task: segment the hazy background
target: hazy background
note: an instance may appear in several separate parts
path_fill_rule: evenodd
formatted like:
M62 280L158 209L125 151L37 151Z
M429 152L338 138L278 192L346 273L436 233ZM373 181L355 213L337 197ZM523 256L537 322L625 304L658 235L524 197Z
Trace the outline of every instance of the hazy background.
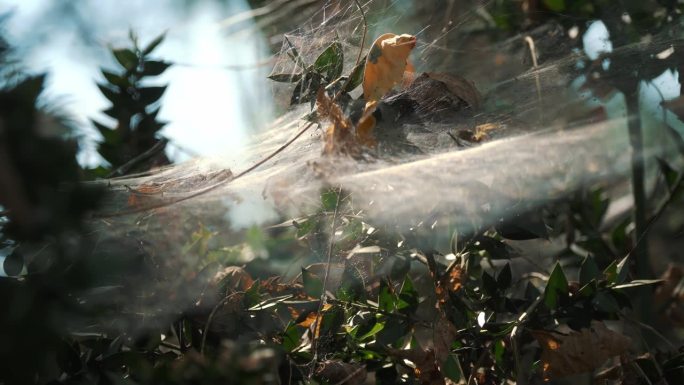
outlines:
M183 160L192 155L213 156L233 153L243 145L248 131L271 120L270 94L266 77L269 72L267 48L262 36L249 19L241 24L240 31L232 34L220 27L220 21L250 9L244 0L221 1L217 0L162 0L151 2L135 0L106 1L94 0L50 1L36 0L0 0L0 14L7 18L6 27L8 37L18 50L18 55L31 72L49 72L47 99L70 113L82 129L84 134L81 163L95 165L101 161L93 144L100 137L87 120L94 117L103 121L109 119L99 111L108 104L93 80L103 80L98 67L113 67L114 62L108 51L108 45L129 46L128 33L130 28L139 34L142 46L166 30L166 40L155 53L159 58L176 63L157 81L170 85L163 98L160 118L169 122L161 134L170 139L169 156L175 160Z

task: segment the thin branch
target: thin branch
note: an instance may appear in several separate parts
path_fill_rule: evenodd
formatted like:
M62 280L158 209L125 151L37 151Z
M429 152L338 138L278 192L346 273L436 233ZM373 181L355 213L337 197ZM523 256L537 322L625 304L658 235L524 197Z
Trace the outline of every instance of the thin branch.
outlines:
M135 157L123 165L119 167L107 175L106 178L109 178L126 174L129 170L142 163L148 160L160 152L164 150L168 141L166 138L162 138L151 148Z
M245 294L241 291L237 291L223 298L212 310L208 318L203 332L200 350L200 355L204 356L204 353L207 336L212 322L215 315L220 308L225 305L228 301L232 299L232 297L238 294Z

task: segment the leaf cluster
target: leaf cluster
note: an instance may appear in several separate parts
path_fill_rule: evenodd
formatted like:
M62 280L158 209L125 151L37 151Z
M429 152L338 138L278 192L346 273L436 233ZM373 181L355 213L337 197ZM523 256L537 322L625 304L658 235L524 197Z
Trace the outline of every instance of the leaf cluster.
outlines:
M147 86L148 79L162 75L172 64L168 62L151 58L151 54L163 41L165 35L160 35L144 47L140 47L137 36L130 32L131 48L112 48L111 52L119 68L113 71L105 69L100 70L106 82L98 83L98 88L111 104L103 113L115 121L115 126L109 126L96 120L91 121L104 139L99 143L98 151L109 164L111 169L101 168L93 170L96 176L104 176L154 148L155 153L146 159L141 160L141 164L134 164L122 171L143 171L155 165L160 165L170 163L163 153L164 143L157 133L167 124L157 119L160 109L159 102L168 86Z

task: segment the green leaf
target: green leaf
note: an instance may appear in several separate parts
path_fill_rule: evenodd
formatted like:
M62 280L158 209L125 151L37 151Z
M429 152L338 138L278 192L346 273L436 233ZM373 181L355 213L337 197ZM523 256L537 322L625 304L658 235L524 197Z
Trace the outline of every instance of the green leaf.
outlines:
M137 67L138 63L138 58L136 54L132 50L128 49L115 49L111 51L117 61L122 67L128 71L132 71Z
M579 291L579 295L583 297L588 298L592 297L596 292L598 287L597 282L593 280L581 287Z
M559 263L556 264L548 280L544 295L544 302L549 309L554 309L558 306L559 297L568 293L568 281Z
M165 36L166 33L163 33L160 35L152 41L144 48L142 52L143 56L145 56L149 54L158 47L160 43L164 40Z
M587 256L583 261L580 268L579 281L580 279L580 285L584 286L591 281L599 277L601 273L592 256Z
M455 383L459 383L465 379L462 372L457 356L452 354L449 354L446 359L442 366L442 374L451 380Z
M105 70L101 71L106 80L112 85L114 85L120 87L124 89L131 86L130 82L124 77Z
M329 82L337 78L341 75L343 68L343 51L341 43L337 42L334 42L322 52L315 61L313 66L315 71L323 75Z
M297 238L302 238L310 234L316 227L317 221L312 219L307 219L302 222L292 222L297 224L294 226L297 228L296 235Z
M172 64L168 62L162 61L145 61L143 64L142 76L159 76L169 68Z
M362 83L365 67L366 62L365 57L352 69L348 82L341 91L349 93L357 87Z
M617 267L618 261L614 260L604 269L603 273L605 280L609 282L610 283L616 283L617 277Z
M273 74L268 76L268 79L272 80L276 82L290 83L294 83L300 80L303 74L299 73L280 73L278 74Z
M565 0L544 0L544 3L551 11L558 12L564 11L566 7L565 2Z
M117 90L111 88L107 85L98 83L97 85L100 91L112 104L116 105L120 104L125 103L123 95Z
M323 293L323 283L320 278L312 274L304 268L302 268L302 277L304 290L309 297L319 298Z
M615 279L614 283L624 283L627 278L627 276L629 272L629 267L628 263L629 259L629 255L627 255L617 264L616 273L617 271L616 281Z
M666 161L659 157L656 157L662 174L668 187L668 191L672 191L679 176L679 175Z
M156 102L161 98L165 91L167 87L165 86L156 86L152 87L139 88L139 102L144 105L148 105L152 104Z
M506 349L506 347L502 339L497 339L494 343L494 357L496 364L501 368L504 364L504 356Z
M113 144L118 144L120 141L120 137L118 131L109 127L105 126L105 125L94 120L90 120L93 124L98 130L103 137L104 141Z
M396 303L396 299L391 290L387 281L382 279L378 297L378 309L389 312L394 311Z
M510 263L507 263L498 274L496 279L498 287L502 291L506 290L511 286L512 278L512 273Z
M370 329L360 337L356 337L361 341L363 341L370 338L374 336L379 332L384 329L385 323L386 322L378 322L376 321Z
M300 345L301 341L301 337L303 334L303 328L294 323L290 323L285 330L282 335L282 342L281 347L287 352L291 352Z
M323 192L320 197L322 205L324 211L334 211L338 203L338 190L330 189Z
M417 308L419 303L419 295L414 286L409 276L406 275L401 289L398 297L396 306L398 310L405 314L409 313L413 313Z

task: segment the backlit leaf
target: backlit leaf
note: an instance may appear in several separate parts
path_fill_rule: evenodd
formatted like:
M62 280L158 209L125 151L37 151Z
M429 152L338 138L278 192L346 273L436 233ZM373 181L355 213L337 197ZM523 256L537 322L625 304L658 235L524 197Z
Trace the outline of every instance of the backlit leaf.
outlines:
M115 57L117 61L121 66L127 70L131 71L135 69L138 64L138 58L136 54L132 50L128 49L116 49L112 51L112 52Z
M313 66L316 71L321 74L329 81L331 81L337 78L342 74L343 66L343 52L341 43L337 42L334 42L326 48L317 58Z

